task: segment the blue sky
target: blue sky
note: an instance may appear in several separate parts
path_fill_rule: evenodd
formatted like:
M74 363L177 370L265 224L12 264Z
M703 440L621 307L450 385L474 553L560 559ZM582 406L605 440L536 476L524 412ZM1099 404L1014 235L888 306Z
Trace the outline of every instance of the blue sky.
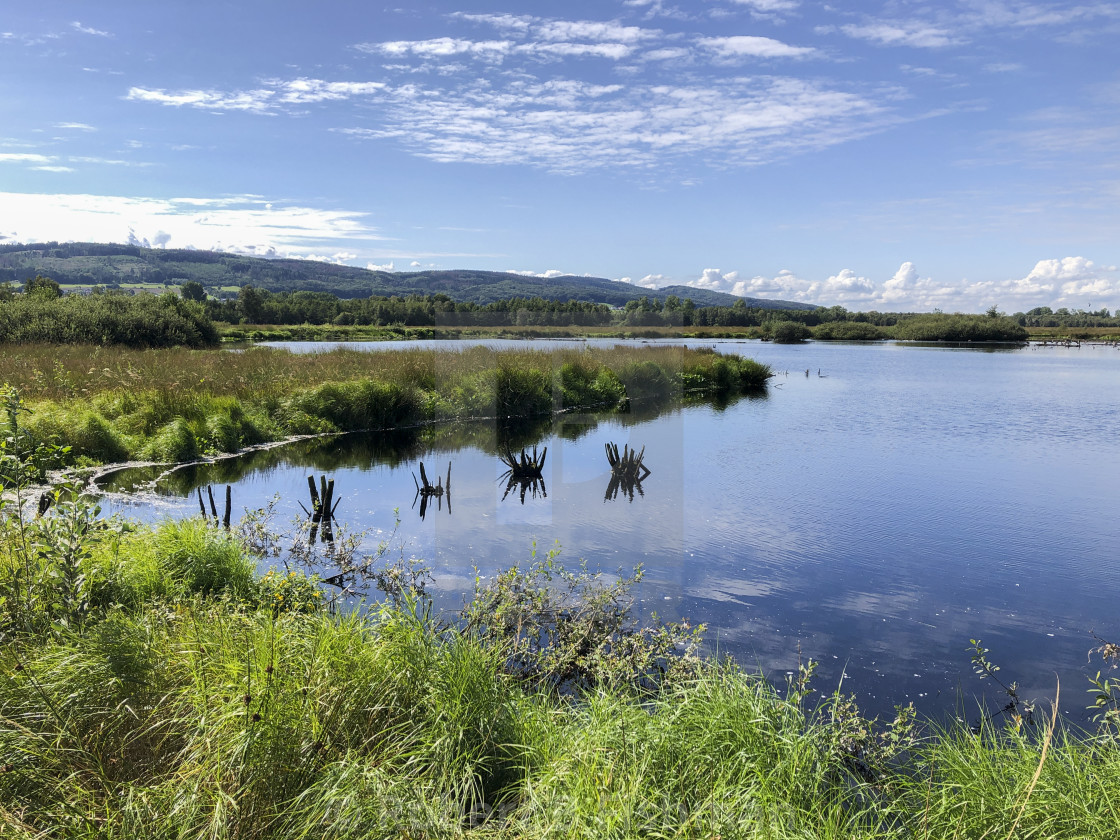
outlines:
M799 0L613 0L519 3L420 2L394 7L364 2L44 2L7 4L0 24L0 241L95 240L321 259L400 270L463 268L589 274L651 287L679 283L748 295L879 310L1018 311L1041 305L1120 309L1120 4L1113 2L880 2L824 4Z

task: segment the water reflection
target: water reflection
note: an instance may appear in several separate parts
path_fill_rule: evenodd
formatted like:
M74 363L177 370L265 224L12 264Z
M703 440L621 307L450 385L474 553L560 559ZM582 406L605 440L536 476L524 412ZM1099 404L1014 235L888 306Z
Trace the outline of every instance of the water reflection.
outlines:
M629 445L625 444L621 455L617 444L608 442L604 446L611 471L611 477L603 501L613 501L621 494L633 503L635 492L644 497L642 482L651 474L651 470L644 465L645 445L640 452L630 449Z
M442 477L437 478L437 482L434 486L428 479L423 462L419 462L420 481L417 480L414 472L413 479L416 486L416 494L413 500L413 509L415 509L418 499L420 503L419 514L421 520L425 519L430 500L435 498L438 509L442 510L443 501L446 496L448 514L451 515L451 464L449 460L446 478L446 485L444 485Z
M523 506L527 493L533 498L547 498L547 490L543 476L544 467L547 456L548 446L539 455L535 444L531 455L522 447L519 457L515 456L509 447L498 457L507 468L498 481L507 481L502 498L503 502L515 487L520 487L519 499Z

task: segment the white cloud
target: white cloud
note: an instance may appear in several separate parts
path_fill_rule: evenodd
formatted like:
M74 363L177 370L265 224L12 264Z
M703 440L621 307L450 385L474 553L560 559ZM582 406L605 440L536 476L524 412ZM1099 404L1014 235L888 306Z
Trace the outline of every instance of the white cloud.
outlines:
M85 132L95 132L99 130L95 127L86 123L72 122L62 122L53 124L55 128L66 130L77 130Z
M290 106L377 95L384 92L387 86L379 82L329 82L317 79L298 78L288 81L273 79L264 81L265 87L245 91L189 90L170 92L164 89L130 88L125 98L130 101L147 102L176 107L184 106L213 111L240 111L256 113L272 113Z
M664 275L658 274L649 274L635 281L629 276L617 278L615 282L627 283L638 287L650 289L657 289L667 285L672 285L672 281Z
M659 30L623 24L617 21L599 21L550 19L527 15L493 14L475 14L457 13L452 17L492 26L500 31L527 39L560 42L583 41L634 44L658 38L662 34Z
M768 13L793 11L800 5L798 0L733 0L736 4L748 6L758 11Z
M378 264L371 262L367 263L366 268L368 270L374 271L393 272L395 266L393 260L385 264Z
M1024 278L992 281L970 281L966 278L948 282L921 275L914 263L906 260L888 280L880 281L846 268L820 281L807 280L788 270L781 271L774 277L757 276L748 280L738 279L735 272L723 273L715 269L707 269L699 279L687 283L691 286L729 292L738 296L786 300L823 306L842 305L852 310L925 311L940 309L947 311L980 312L995 304L1006 312L1025 311L1038 306L1067 306L1072 308L1120 306L1120 274L1114 266L1098 266L1083 257L1041 260Z
M511 41L474 41L444 37L419 41L396 41L376 43L364 43L355 45L355 49L368 53L378 53L392 57L402 57L408 55L439 58L466 54L478 57L501 57L508 53L514 45Z
M507 269L508 273L517 274L523 276L547 279L570 276L570 272L565 272L560 270L554 269L547 270L543 272L537 272L529 270Z
M71 21L71 27L80 33L90 35L102 37L113 37L112 33L105 31L96 29L91 27L85 26L79 21Z
M1054 299L1057 304L1087 305L1087 298L1114 301L1120 299L1120 277L1115 266L1097 266L1092 261L1080 256L1038 261L1030 273L1016 284L1015 288L1023 293L1060 293Z
M769 37L740 35L736 36L701 38L697 42L701 47L712 52L721 59L727 61L745 58L800 58L812 55L817 52L814 48L793 46Z
M314 253L294 253L281 255L286 258L291 259L297 259L309 261L332 263L338 265L345 265L356 259L358 255L354 253L344 251L340 251L330 255L322 255ZM279 256L275 253L269 256Z
M0 163L8 162L13 163L25 163L48 164L52 162L56 158L35 153L0 153Z
M851 37L871 41L888 46L906 46L924 48L939 48L959 43L959 39L949 29L917 21L878 21L865 24L851 24L842 26L841 30Z
M559 172L584 172L606 167L638 169L664 164L669 158L702 156L739 166L754 165L807 150L826 147L878 129L883 107L863 96L827 88L815 82L780 76L674 85L595 85L567 80L539 82L518 78L497 89L485 80L468 81L449 91L406 86L392 92L390 114L379 127L336 129L350 135L370 139L396 138L416 155L442 162L469 162L489 164L524 164Z
M126 242L131 238L166 243L174 240L176 247L220 250L266 256L310 257L326 243L353 240L365 241L381 238L363 222L363 213L273 204L271 211L265 208L268 202L257 196L175 198L171 199L75 194L0 193L0 204L4 209L4 227L11 228L12 238L23 242L66 241Z
M275 96L275 91L262 89L252 91L226 92L199 89L171 92L161 89L150 89L139 87L131 87L125 97L128 101L139 101L177 107L188 106L207 110L264 112L270 109Z

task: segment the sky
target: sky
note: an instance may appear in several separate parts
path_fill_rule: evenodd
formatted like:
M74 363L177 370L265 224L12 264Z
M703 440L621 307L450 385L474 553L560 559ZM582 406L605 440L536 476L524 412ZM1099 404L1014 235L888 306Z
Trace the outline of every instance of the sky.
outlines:
M0 15L0 242L102 241L324 260L401 271L462 268L598 276L651 288L674 284L865 311L1026 311L1037 306L1120 309L1120 3L1091 0L818 3L807 0L631 0L370 2L39 0L6 4Z

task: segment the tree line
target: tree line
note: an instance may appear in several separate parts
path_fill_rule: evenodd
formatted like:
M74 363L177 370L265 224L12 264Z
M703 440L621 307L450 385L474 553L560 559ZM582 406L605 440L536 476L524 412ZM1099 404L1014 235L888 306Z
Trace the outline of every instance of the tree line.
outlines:
M66 294L55 280L39 275L26 281L21 288L0 281L0 342L94 342L148 347L180 345L203 346L217 341L216 321L226 324L399 327L591 327L595 326L757 328L762 337L801 339L867 340L894 338L909 340L1026 340L1026 327L1120 327L1120 311L1114 316L1106 309L1090 312L1042 307L1008 316L992 307L983 315L853 312L839 305L814 309L765 309L740 300L731 306L696 306L691 299L668 294L664 300L648 296L634 298L618 309L603 303L576 300L560 301L535 297L514 297L489 303L456 301L444 293L346 298L320 291L275 292L245 284L236 292L211 296L199 281L182 282L178 293L132 294L95 287L90 294Z

